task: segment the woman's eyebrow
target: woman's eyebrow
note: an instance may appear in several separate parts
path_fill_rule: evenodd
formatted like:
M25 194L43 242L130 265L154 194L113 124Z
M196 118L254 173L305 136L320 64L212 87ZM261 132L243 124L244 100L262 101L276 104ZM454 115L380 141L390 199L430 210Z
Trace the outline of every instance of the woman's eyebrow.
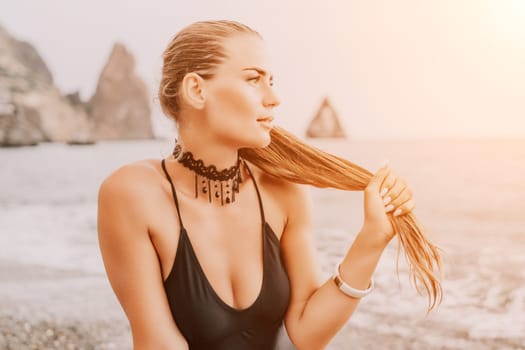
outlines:
M267 74L267 73L264 69L256 67L247 67L249 68L244 68L243 71L250 70L254 70L256 71L263 76L266 76ZM273 76L270 76L270 79L273 79Z

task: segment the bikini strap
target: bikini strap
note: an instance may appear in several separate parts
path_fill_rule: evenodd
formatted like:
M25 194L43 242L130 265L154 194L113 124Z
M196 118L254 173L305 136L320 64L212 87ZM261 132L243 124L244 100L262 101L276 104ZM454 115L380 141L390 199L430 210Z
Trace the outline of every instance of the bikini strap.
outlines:
M245 161L243 162L247 169L252 179L257 193L260 211L262 222L264 224L266 222L264 212L262 200L260 194L255 178L252 173L246 162Z
M171 186L172 193L176 207L177 212L181 229L183 228L183 225L180 213L178 201L175 189L171 178L166 169L165 164L165 159L162 159L161 163L162 167L163 170Z

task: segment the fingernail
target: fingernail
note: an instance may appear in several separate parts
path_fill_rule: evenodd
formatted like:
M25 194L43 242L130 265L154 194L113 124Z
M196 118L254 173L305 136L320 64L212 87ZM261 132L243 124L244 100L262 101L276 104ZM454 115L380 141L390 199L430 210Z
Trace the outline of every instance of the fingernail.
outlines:
M388 192L388 188L383 188L380 194L382 197Z
M396 216L400 215L402 210L399 208L395 210L393 214L395 216Z
M385 205L389 203L391 201L391 197L390 196L386 196L388 197L384 198L384 203Z
M393 208L394 208L392 204L389 204L385 209L387 213L393 210Z

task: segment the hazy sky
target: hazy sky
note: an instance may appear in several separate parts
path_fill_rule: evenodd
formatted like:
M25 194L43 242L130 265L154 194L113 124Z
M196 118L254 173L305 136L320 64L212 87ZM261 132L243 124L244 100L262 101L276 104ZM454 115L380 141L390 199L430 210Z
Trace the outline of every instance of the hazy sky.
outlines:
M79 91L85 100L93 94L99 74L115 41L123 42L135 56L138 74L146 80L153 100L159 78L162 52L170 39L178 30L194 21L208 19L232 19L244 22L260 32L267 41L274 58L276 85L282 103L277 112L277 123L301 135L325 95L329 96L351 138L362 138L518 136L525 137L525 0L397 0L260 1L232 0L228 1L108 0L73 1L69 0L3 0L0 9L0 24L19 39L30 41L37 49L50 68L57 84L65 92ZM158 134L171 135L171 126L154 101L154 121Z

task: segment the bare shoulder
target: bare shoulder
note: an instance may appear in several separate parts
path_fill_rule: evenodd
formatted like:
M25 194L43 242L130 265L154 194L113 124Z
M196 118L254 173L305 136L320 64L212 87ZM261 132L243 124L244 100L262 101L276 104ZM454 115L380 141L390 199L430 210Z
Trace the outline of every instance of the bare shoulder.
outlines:
M140 196L151 192L152 189L158 188L158 184L162 181L158 168L159 161L155 159L146 159L126 164L113 171L103 181L99 189L100 193L116 194L127 197Z
M102 183L103 187L120 188L124 188L133 185L133 188L140 188L144 186L152 185L159 182L159 173L155 164L159 161L155 159L143 159L135 162L126 164L116 169L106 177Z
M138 225L147 225L151 218L153 208L152 204L157 202L162 198L163 194L162 182L163 180L160 168L160 161L153 159L146 159L124 165L115 170L106 177L101 183L98 194L98 206L99 218L107 218L125 216L129 222L133 222Z

